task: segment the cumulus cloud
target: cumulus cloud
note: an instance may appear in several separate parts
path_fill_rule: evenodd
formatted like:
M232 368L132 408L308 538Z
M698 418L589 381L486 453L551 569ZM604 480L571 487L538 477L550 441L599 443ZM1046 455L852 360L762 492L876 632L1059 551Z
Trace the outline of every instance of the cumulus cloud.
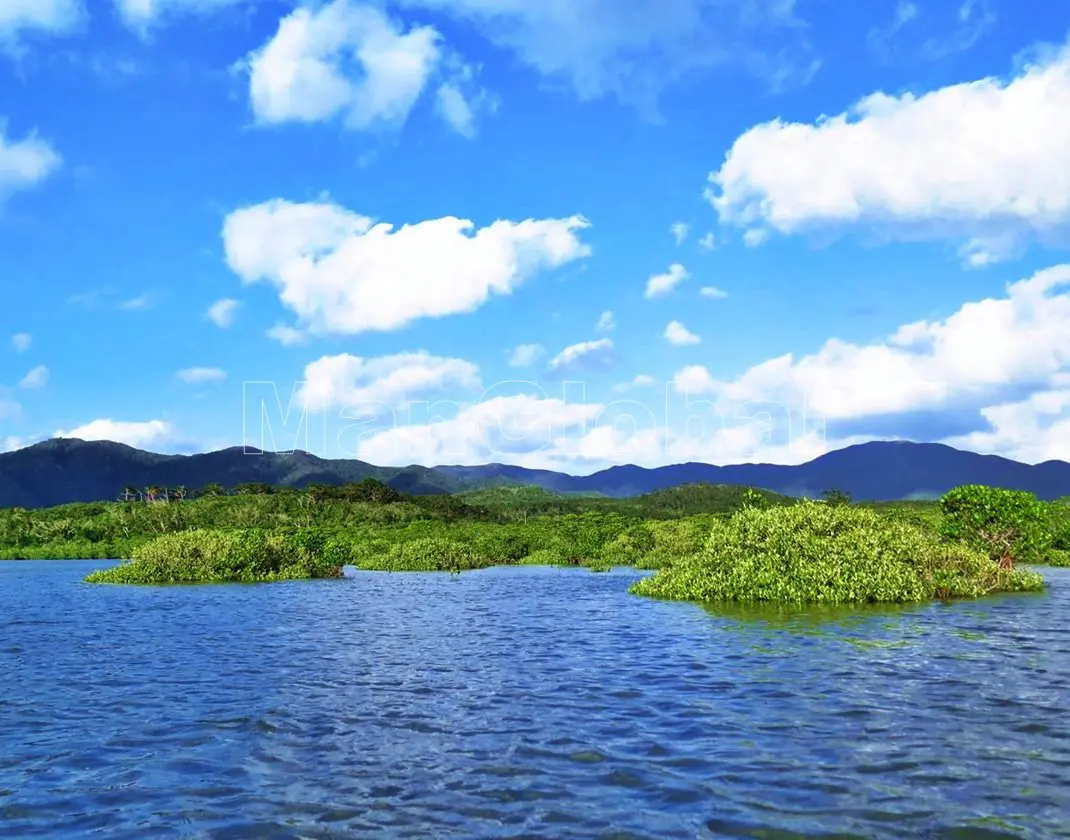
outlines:
M665 295L690 276L685 267L679 263L672 263L667 272L651 276L646 284L645 297L652 298Z
M206 317L221 328L229 327L233 322L240 303L236 300L228 298L224 298L216 301L209 307L206 313Z
M651 466L692 461L724 464L757 461L776 463L802 463L828 451L829 445L821 433L813 431L779 442L768 418L719 418L700 406L681 415L679 427L667 428L646 406L629 399L607 404L574 403L542 395L523 394L486 399L461 409L453 416L428 423L397 426L363 436L354 455L360 459L381 464L474 464L504 462L535 468L563 470L573 473L586 473L622 462Z
M128 422L109 419L98 419L68 431L57 431L54 436L58 438L72 438L90 441L111 441L125 444L136 448L156 451L181 445L185 442L174 425L162 420L153 420L141 422Z
M667 326L663 336L670 343L677 346L694 345L701 342L701 338L688 330L679 321L673 320Z
M21 354L26 352L30 347L32 343L32 336L28 333L22 332L12 336L11 342L15 352Z
M545 350L540 344L522 344L514 348L510 355L508 363L511 367L521 368L522 367L529 367L539 360L545 354Z
M31 134L20 140L10 139L6 134L4 121L0 120L0 202L16 191L27 189L41 182L58 170L61 165L62 159L49 142Z
M550 361L550 368L552 372L560 374L569 374L604 370L612 366L614 345L611 339L605 338L597 340L583 342L571 345L565 348Z
M3 0L0 4L0 44L7 42L8 46L17 42L20 34L31 31L52 34L61 34L69 32L80 23L83 14L80 0Z
M250 101L259 123L314 122L341 117L350 129L361 130L375 126L396 127L402 124L434 79L445 76L435 95L435 111L451 126L464 136L475 136L477 113L491 102L487 95L475 82L473 69L445 51L440 33L430 25L406 28L375 5L336 0L318 8L302 6L281 20L277 32L267 44L250 55L245 63L250 77Z
M714 250L716 243L713 232L707 232L700 238L698 242L700 250L708 252Z
M686 223L681 222L677 222L670 226L670 231L677 245L679 245L683 243L687 236L690 228Z
M596 330L606 332L614 330L616 327L615 317L613 312L607 310L602 313L596 325Z
M750 0L742 4L708 0L629 0L625 2L586 0L535 3L522 0L396 0L400 6L441 12L471 23L494 44L513 51L519 59L544 76L568 82L581 100L611 95L654 115L659 92L685 76L707 68L733 63L779 87L810 78L816 60L795 15L793 0Z
M298 316L301 328L316 334L347 334L395 330L421 318L433 318L474 311L493 295L507 295L538 273L586 257L591 251L577 236L589 223L581 217L519 221L500 220L478 230L472 221L448 217L397 227L359 215L332 203L297 204L277 199L230 213L225 220L223 235L228 266L246 283L269 282L278 289L281 302Z
M722 299L728 296L727 292L713 286L705 286L700 289L700 295L710 299Z
M1066 166L1066 149L1070 147L1070 50L1070 46L1042 54L1006 81L990 78L941 88L921 95L876 93L866 97L845 113L806 124L776 120L750 128L734 142L721 167L710 175L707 195L722 222L755 231L793 234L813 229L864 223L896 238L950 237L974 241L982 262L992 262L1012 252L1007 243L1034 235L1043 239L1065 237L1070 217L1070 167Z
M213 367L193 367L180 370L175 375L182 381L189 384L202 384L223 381L226 377L225 371L219 368Z
M19 387L26 389L38 389L46 386L49 378L49 371L47 367L43 365L38 365L28 372L19 383Z
M303 407L312 411L323 411L331 408L346 407L357 408L375 403L385 404L394 407L418 395L450 388L466 390L480 387L479 368L461 359L434 356L421 351L367 359L347 354L322 357L306 366L298 397Z
M1053 458L1070 459L1070 264L1046 269L1008 286L1005 295L968 303L944 319L906 323L881 341L862 345L831 338L815 353L799 357L789 354L760 362L733 378L717 379L702 365L687 366L673 377L674 390L689 395L708 395L718 411L727 413L753 403L772 403L799 414L857 428L922 412L936 412L974 422L975 429L943 438L945 443L977 451L994 453L1033 463Z

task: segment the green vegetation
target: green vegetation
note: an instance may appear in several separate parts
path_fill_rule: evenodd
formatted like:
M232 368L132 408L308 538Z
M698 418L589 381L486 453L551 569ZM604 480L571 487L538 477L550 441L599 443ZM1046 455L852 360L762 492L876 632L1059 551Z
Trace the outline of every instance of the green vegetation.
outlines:
M943 541L933 534L865 508L804 502L797 505L763 510L750 507L713 526L701 551L683 558L633 585L633 592L654 597L709 602L767 602L800 604L881 603L906 603L941 598L975 597L996 592L1042 589L1044 580L1034 572L1014 571L991 561L986 555L959 541Z
M136 549L132 561L90 574L86 581L96 583L155 584L270 581L338 577L350 557L345 546L324 540L311 532L300 532L288 535L266 533L255 529L228 532L195 530L163 535Z
M1044 562L1070 566L1070 499L1045 505L1028 494L982 488L957 488L939 502L855 503L838 491L827 491L820 502L804 502L753 488L690 484L628 499L558 494L527 486L505 485L455 495L409 496L369 479L343 486L311 485L301 491L251 482L229 490L212 484L193 494L182 488L125 489L122 502L78 504L38 510L0 509L0 559L92 558L133 560L91 576L91 581L141 583L272 580L337 576L344 564L366 570L455 572L509 564L583 566L599 572L620 565L657 572L634 587L640 594L726 603L860 603L963 597L1040 587L1039 576L1013 570L1013 563Z

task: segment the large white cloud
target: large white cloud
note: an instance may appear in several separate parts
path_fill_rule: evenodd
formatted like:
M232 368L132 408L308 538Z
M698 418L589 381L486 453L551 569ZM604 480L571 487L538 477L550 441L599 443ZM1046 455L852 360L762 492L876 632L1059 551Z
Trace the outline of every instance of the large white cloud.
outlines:
M317 8L302 6L281 20L277 31L269 42L249 56L246 63L250 78L250 99L255 116L260 123L315 122L341 116L350 128L360 130L376 125L395 126L402 124L431 83L440 78L434 110L461 135L474 136L478 111L489 102L487 95L474 83L474 70L444 48L440 34L434 27L415 25L409 28L374 5L338 0Z
M268 281L278 289L281 301L299 317L301 324L313 333L353 334L371 330L391 331L419 319L474 311L493 295L507 295L540 271L558 267L588 255L591 251L577 236L589 224L581 217L519 221L500 220L478 230L472 221L447 217L394 228L329 203L297 204L278 199L232 212L225 220L223 235L228 265L245 283Z
M175 426L169 422L161 420L153 420L141 422L117 421L110 419L97 419L79 427L66 431L57 431L53 436L59 438L74 438L89 441L111 441L125 444L137 448L157 451L183 445L185 441Z
M794 13L794 0L749 0L727 3L722 0L476 0L397 0L398 5L440 11L472 23L491 41L514 52L524 62L545 76L566 80L583 100L612 94L629 103L652 109L660 90L694 71L733 62L782 86L795 77L804 82L816 67Z
M452 417L427 423L403 424L362 436L353 455L361 459L380 464L476 464L504 462L535 468L563 470L574 473L586 473L623 462L649 466L694 461L723 464L757 461L773 463L802 463L828 451L831 447L820 432L814 430L783 441L768 418L718 418L701 406L687 414L679 405L681 422L669 429L645 404L627 399L610 404L569 402L544 395L519 394L485 399L460 410ZM841 446L855 440L836 441Z
M702 364L681 368L672 379L675 391L689 397L704 396L723 414L754 403L778 404L786 412L815 420L863 422L868 418L886 418L918 412L945 412L976 420L977 430L945 439L952 445L1033 462L1055 458L1070 459L1070 265L1058 265L1008 286L1005 296L968 303L946 318L905 324L883 340L863 345L830 338L816 353L798 357L789 354L758 363L735 378L717 379Z
M46 32L56 34L68 32L78 23L82 15L81 0L0 0L0 42L14 42L22 32L29 31Z
M467 390L480 387L479 369L476 365L461 359L434 356L422 351L367 359L347 354L322 357L306 366L303 383L298 394L301 404L306 410L317 411L346 407L357 409L375 403L398 407L410 398L447 388Z
M887 235L905 238L948 236L963 238L963 255L968 265L983 265L1010 256L1026 234L1065 242L1070 218L1070 47L1043 54L1007 81L991 78L949 86L920 95L876 93L866 97L845 113L804 124L776 120L753 127L736 139L720 168L711 174L707 194L722 222L749 228L752 238L767 230L791 234L812 228L861 223L876 226Z
M52 174L60 167L62 160L60 156L49 142L31 134L20 140L9 139L6 135L4 122L0 119L0 201L13 192L31 187L42 181Z

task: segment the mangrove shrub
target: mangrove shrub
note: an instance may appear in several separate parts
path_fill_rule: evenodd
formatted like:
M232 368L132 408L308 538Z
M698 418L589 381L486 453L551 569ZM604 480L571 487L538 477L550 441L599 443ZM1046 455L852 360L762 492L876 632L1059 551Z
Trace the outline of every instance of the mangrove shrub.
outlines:
M964 485L950 491L940 499L943 516L942 532L947 538L960 540L986 553L1003 568L1013 568L1015 562L1038 562L1044 558L1050 543L1047 507L1031 493L977 485Z
M680 559L632 586L637 594L673 599L712 602L756 602L837 604L883 602L918 602L933 598L974 597L998 591L1042 589L1043 581L1036 573L1009 570L990 562L986 555L962 543L949 543L908 524L884 518L871 509L806 502L793 506L743 510L713 526L701 551Z
M230 531L195 530L166 534L136 548L131 561L109 569L93 572L85 580L96 583L167 584L175 583L248 582L340 577L343 565L349 562L349 551L343 544L328 540L315 532L302 532L287 535L252 529Z

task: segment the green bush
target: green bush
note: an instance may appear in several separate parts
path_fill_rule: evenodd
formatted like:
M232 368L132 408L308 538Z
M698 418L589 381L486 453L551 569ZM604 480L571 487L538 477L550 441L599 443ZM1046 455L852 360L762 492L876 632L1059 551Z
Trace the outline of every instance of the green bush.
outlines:
M935 598L974 597L998 591L1033 590L1043 588L1043 579L1034 573L1011 571L990 562L986 555L960 543L946 543L916 527L884 518L872 510L850 506L805 502L794 506L743 510L712 527L703 550L681 558L631 587L636 594L672 599L711 602L756 602L837 604L880 602L916 602Z
M519 564L526 565L564 566L568 564L564 557L559 553L550 549L541 548L533 551L524 557L520 559Z
M481 555L468 545L455 540L439 537L422 537L405 542L394 544L386 550L371 557L361 554L358 564L361 569L389 571L447 571L456 572L487 567L493 564L489 559Z
M135 549L132 561L109 569L94 572L86 578L87 582L154 584L223 582L248 582L340 577L348 555L345 547L314 534L280 535L249 529L229 532L194 530L163 535Z
M943 515L942 532L945 537L962 541L986 553L1004 568L1013 568L1015 562L1037 562L1043 559L1052 539L1048 528L1049 508L1031 493L976 485L966 485L951 490L940 499Z

